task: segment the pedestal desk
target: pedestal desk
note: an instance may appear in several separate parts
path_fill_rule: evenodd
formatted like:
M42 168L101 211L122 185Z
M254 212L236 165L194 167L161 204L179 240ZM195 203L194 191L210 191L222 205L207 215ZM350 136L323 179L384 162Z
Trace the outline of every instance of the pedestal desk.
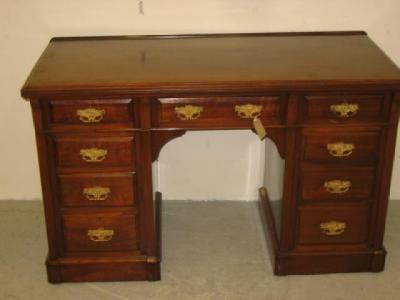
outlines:
M283 196L273 210L265 187L260 188L260 211L265 224L275 275L368 271L374 272L383 270L386 251L383 246L384 231L400 101L400 71L370 39L365 32L323 32L319 33L226 34L218 35L98 37L53 38L22 88L22 96L30 100L35 127L46 221L49 251L46 263L49 281L53 283L73 281L160 280L160 220L161 192L153 193L151 166L167 142L184 134L187 130L252 129L255 125L259 134L265 129L267 138L273 141L284 161Z

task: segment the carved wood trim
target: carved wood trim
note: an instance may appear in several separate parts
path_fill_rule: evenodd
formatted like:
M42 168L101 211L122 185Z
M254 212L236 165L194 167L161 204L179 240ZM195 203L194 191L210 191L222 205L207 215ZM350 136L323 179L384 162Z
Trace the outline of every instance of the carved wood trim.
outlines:
M278 150L278 152L282 159L285 159L286 153L286 137L285 133L286 129L282 128L273 128L271 129L267 129L267 137L274 142Z
M173 139L174 139L181 136L186 133L186 130L162 130L158 131L153 131L151 136L152 142L152 161L153 161L157 160L160 152L163 146Z

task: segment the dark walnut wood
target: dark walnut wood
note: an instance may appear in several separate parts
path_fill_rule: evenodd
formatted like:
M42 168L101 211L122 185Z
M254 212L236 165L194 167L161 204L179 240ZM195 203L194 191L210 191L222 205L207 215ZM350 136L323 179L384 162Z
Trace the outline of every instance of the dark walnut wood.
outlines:
M314 169L316 168L303 168L301 171L301 197L302 201L321 201L332 200L336 201L349 200L363 200L368 201L372 197L375 180L375 169L368 167L358 168L346 166L344 167L329 167ZM335 188L336 182L343 185L342 189L341 187Z
M57 166L59 170L66 170L74 168L90 169L97 168L127 168L129 171L134 170L135 158L135 142L134 137L116 136L108 136L92 134L93 135L75 136L73 137L64 135L62 136L55 136L53 142L56 148Z
M133 101L132 99L123 99L119 100L117 99L107 100L101 99L103 100L89 100L73 101L75 102L58 100L49 102L49 115L50 124L54 125L59 124L77 124L98 125L95 123L101 123L101 125L111 123L122 123L135 124L136 119L134 114Z
M63 227L66 253L94 251L116 251L137 250L137 229L135 211L131 208L110 208L105 211L98 209L93 209L89 210L83 209L65 210L62 217L63 221Z
M35 126L49 247L47 262L48 280L53 283L73 281L159 280L161 255L161 192L153 193L151 165L167 142L182 135L188 130L253 129L253 119L257 117L265 126L268 138L275 143L281 157L285 159L282 200L270 202L266 188L260 187L260 211L265 227L276 275L373 271L383 271L386 252L383 246L383 239L400 103L400 71L364 32L331 32L327 33L293 33L163 36L54 38L50 43L32 71L20 93L31 102Z
M343 205L333 204L327 205L323 205L303 206L299 208L298 215L298 232L296 238L296 242L299 246L312 244L317 246L315 250L322 246L327 245L335 245L339 244L344 247L348 244L355 246L360 244L368 250L367 239L368 229L369 209L367 205ZM321 228L321 224L325 224L327 222L332 222L332 220L338 220L346 226L342 234L333 234L343 231L340 229L331 232L331 236L323 232L325 228ZM334 246L330 247L334 250Z
M385 95L376 94L364 95L360 94L336 93L328 95L305 95L304 111L300 116L304 122L310 123L314 122L319 123L324 121L334 123L354 123L387 121L388 115L388 105L385 105ZM345 118L338 114L332 111L331 106L340 104L343 103L349 103L357 105L360 108L354 116L350 118Z
M245 128L252 127L252 117L247 118L245 112L240 110L241 107L251 104L255 106L259 106L262 111L260 118L265 125L275 125L284 124L286 115L285 95L281 96L249 97L223 97L189 98L161 98L157 99L154 109L153 122L153 127L158 127L195 128L201 128L206 125L216 128ZM176 112L176 109L184 108L189 105L202 108L198 116L193 114L194 119L184 120L185 116Z
M383 128L370 126L368 127L354 127L354 133L346 127L342 128L336 128L334 132L329 128L304 128L302 132L303 134L303 161L306 163L330 163L336 165L340 164L355 165L371 165L379 159L379 151L383 132Z
M365 34L357 32L353 34L320 34L246 35L166 37L143 37L117 38L113 37L83 38L57 38L52 40L36 66L23 89L23 94L28 97L45 93L64 93L71 91L94 92L99 89L105 89L107 94L129 90L133 92L152 92L161 90L186 91L200 90L209 91L210 87L229 90L232 86L247 90L276 86L285 87L290 86L305 87L316 84L322 86L347 82L356 83L397 84L400 77L400 72L396 67Z
M132 173L106 173L86 174L60 174L58 177L60 196L60 200L63 206L68 207L78 207L91 206L95 207L104 206L130 206L134 204L136 200L136 174Z

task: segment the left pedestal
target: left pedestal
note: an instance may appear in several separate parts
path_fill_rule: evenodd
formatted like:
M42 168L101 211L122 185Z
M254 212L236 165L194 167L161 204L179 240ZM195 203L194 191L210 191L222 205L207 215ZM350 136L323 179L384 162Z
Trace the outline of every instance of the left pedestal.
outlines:
M34 115L49 246L49 255L46 261L49 283L91 281L160 280L160 260L154 249L154 244L147 241L156 239L154 206L151 195L144 194L149 188L142 188L146 183L141 181L146 171L146 159L142 157L142 145L146 139L140 131L136 111L140 105L131 99L88 99L84 100L68 99L31 101Z

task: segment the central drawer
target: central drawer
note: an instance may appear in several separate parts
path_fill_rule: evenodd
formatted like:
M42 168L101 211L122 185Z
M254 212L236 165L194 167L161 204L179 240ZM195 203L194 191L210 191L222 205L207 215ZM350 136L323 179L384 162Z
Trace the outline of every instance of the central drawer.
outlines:
M134 209L126 208L117 208L104 210L103 209L72 209L62 214L63 229L64 233L65 249L68 252L103 251L115 251L136 250L138 247L137 227L136 214Z
M188 98L158 98L153 105L152 120L154 127L187 128L215 127L216 128L253 128L252 122L255 117L259 117L265 125L275 125L285 123L286 103L286 97L281 95L269 95L271 96L237 97L210 97Z

